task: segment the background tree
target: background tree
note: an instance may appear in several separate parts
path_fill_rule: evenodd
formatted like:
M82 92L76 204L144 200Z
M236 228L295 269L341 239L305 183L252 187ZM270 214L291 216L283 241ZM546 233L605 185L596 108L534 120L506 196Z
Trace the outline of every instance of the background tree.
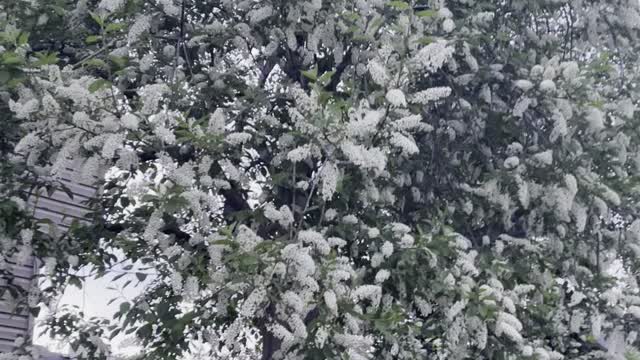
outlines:
M491 359L632 358L640 315L637 279L640 232L637 216L638 142L636 104L637 44L640 5L635 1L320 1L102 0L58 5L75 7L48 31L48 19L19 31L41 34L39 39L4 41L3 67L19 58L6 103L26 135L14 147L11 176L48 175L54 178L72 161L83 160L85 177L106 173L89 227L76 226L59 244L46 237L28 245L19 240L2 245L7 256L33 245L37 255L48 258L50 287L35 301L47 302L65 282L82 283L70 270L89 265L102 276L115 261L114 249L152 270L153 282L134 303L123 302L113 324L86 323L73 313L55 313L48 321L53 332L69 338L80 357L107 358L110 350L101 338L122 332L135 334L143 345L145 358L175 358L187 352L192 341L207 342L218 358L305 359L347 358L352 359L480 358ZM20 5L39 19L50 12L51 5L34 1ZM5 25L4 39L11 39L12 26Z

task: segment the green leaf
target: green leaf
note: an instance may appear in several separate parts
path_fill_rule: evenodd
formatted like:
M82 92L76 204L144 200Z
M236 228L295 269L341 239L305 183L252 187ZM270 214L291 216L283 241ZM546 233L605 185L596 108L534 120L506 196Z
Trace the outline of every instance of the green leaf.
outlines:
M436 15L437 13L436 11L431 9L426 9L428 10L422 10L415 13L416 16L421 17L432 17Z
M313 82L315 82L317 79L318 71L317 67L307 71L301 71L302 75L304 76Z
M106 26L105 30L107 33L112 32L116 32L121 30L125 28L126 25L123 23L111 23Z
M138 272L135 274L137 279L141 282L145 281L146 277L147 279L147 275L146 273L142 273Z
M166 201L165 206L165 210L171 213L171 212L175 212L180 210L186 207L189 203L186 199L180 196L173 196Z
M150 337L152 333L152 324L148 323L150 324L146 324L138 329L136 333L139 338L145 339Z
M29 35L31 35L27 32L22 32L20 36L18 38L17 43L19 46L24 45L28 43Z
M117 275L113 278L113 281L116 281L120 279L126 275L128 274L126 273L122 273Z
M319 83L323 86L325 86L330 82L331 78L335 72L336 71L329 71L322 74L318 80Z
M260 262L259 258L253 255L249 254L242 254L239 258L239 267L241 271L250 272L252 272L256 270Z
M102 36L98 35L89 35L85 40L86 44L91 45L97 43L102 40Z
M428 45L434 42L434 39L432 37L426 36L427 37L423 37L418 40L418 43L422 45Z
M95 81L89 86L89 90L92 94L93 93L101 89L112 85L113 84L109 81L104 79L99 79Z
M407 3L403 1L392 1L388 3L387 2L387 6L392 7L396 9L401 11L406 10L410 8L410 5Z
M35 64L36 66L49 65L53 65L57 63L58 61L57 54L55 53L43 52L39 52L35 54L38 59Z
M626 350L624 354L625 358L625 360L640 360L640 353L636 348L630 347L630 348Z
M109 56L109 60L115 65L116 65L116 69L120 69L125 68L128 62L128 58L127 57L113 56Z
M84 66L94 67L97 68L101 68L105 69L109 67L108 66L106 62L100 59L95 58L89 60L84 63Z
M23 57L22 57L15 53L15 52L8 51L2 54L2 63L6 65L15 65L22 64L24 61Z
M75 286L80 289L82 288L82 283L78 277L70 277L69 280L69 284Z
M4 84L8 82L10 80L11 76L11 74L7 71L2 70L1 72L0 70L0 84Z
M101 28L104 27L104 19L100 16L94 12L90 12L90 14L92 18Z
M125 314L131 308L131 304L128 302L124 302L120 304L119 309L120 313Z

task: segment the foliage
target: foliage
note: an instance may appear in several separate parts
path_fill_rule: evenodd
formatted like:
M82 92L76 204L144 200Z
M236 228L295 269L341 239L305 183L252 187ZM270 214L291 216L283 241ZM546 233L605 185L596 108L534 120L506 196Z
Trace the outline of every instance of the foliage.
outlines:
M637 213L639 176L637 59L640 6L636 1L470 1L285 1L118 0L55 2L32 0L3 23L0 76L6 116L16 134L2 141L9 193L24 196L24 184L53 187L65 168L81 160L84 179L103 174L89 227L76 225L60 239L37 232L19 197L0 203L4 257L31 250L45 260L47 289L29 297L29 308L50 303L66 284L83 284L73 271L87 265L104 275L114 263L114 250L154 271L151 284L134 302L124 302L112 322L90 321L64 308L47 320L53 334L67 338L79 358L105 359L112 355L107 339L122 332L136 337L143 349L142 358L171 360L191 352L195 343L206 343L217 358L306 359L563 359L629 358L635 355L640 308L637 279L640 253L640 220ZM28 297L16 289L14 298Z

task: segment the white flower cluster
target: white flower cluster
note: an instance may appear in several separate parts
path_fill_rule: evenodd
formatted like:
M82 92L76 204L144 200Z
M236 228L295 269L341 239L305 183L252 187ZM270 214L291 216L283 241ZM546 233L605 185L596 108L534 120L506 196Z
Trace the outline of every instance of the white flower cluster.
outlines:
M451 91L452 91L450 87L434 87L414 93L411 97L410 102L415 103L422 104L426 104L430 102L437 101L447 97L451 95Z
M349 141L344 141L341 145L341 149L349 161L356 165L369 170L373 170L375 174L379 174L385 170L387 159L384 153L380 149L376 148L367 149L364 145L357 145Z
M255 317L259 312L261 306L265 300L267 295L266 289L263 287L257 287L252 291L242 304L239 312L242 317L248 318Z
M162 5L164 12L168 15L176 17L180 15L181 9L180 7L175 4L174 0L161 0L157 1Z
M350 120L346 127L347 133L349 136L359 138L364 138L375 132L379 123L383 117L383 112L378 110L362 109L350 111L349 116Z
M121 8L124 3L124 0L101 0L98 6L99 9L103 9L109 12L112 12L116 11Z
M417 154L419 151L414 139L407 135L396 132L391 134L390 142L393 146L397 147L402 150L403 155L410 155Z
M244 132L236 132L232 133L229 133L225 138L225 142L233 146L237 146L242 145L246 143L251 140L252 136L251 134Z
M199 282L198 278L194 276L189 276L186 280L184 286L184 297L186 301L191 302L195 301L199 297L200 293Z
M20 102L16 102L10 99L9 102L9 106L10 110L14 113L16 118L21 119L30 119L32 114L38 110L40 104L37 99L31 99L26 101L22 103Z
M385 86L389 79L385 67L376 60L373 60L369 62L367 67L373 81L377 84L381 86Z
M294 222L294 218L293 214L290 209L287 205L283 205L278 209L271 203L265 204L264 211L265 217L270 220L278 222L282 226L286 228Z
M247 14L250 20L249 20L252 25L258 24L259 23L268 18L272 15L273 11L273 7L269 5L267 5L251 11Z
M398 89L390 89L386 94L385 99L392 105L396 107L405 107L407 106L407 102L404 94L402 90Z
M523 328L521 322L514 316L508 313L504 312L499 312L497 317L496 322L495 332L497 336L505 335L513 341L517 343L521 343L524 341L520 332Z
M431 72L433 72L441 68L444 64L447 61L451 58L454 52L453 48L449 46L447 42L443 40L438 40L420 49L413 59L413 62L422 69Z
M240 246L241 250L247 252L252 251L257 245L263 241L263 239L255 233L255 232L245 225L240 225L235 240Z
M208 132L212 134L220 135L224 133L226 124L226 117L223 108L217 108L210 116L208 126Z
M141 91L141 98L143 102L143 105L141 109L141 113L146 115L150 115L156 112L158 109L159 104L163 97L170 92L170 88L164 83L157 84L153 84L145 86Z
M315 231L311 230L301 230L298 236L301 241L306 244L312 244L321 255L328 255L330 251L330 245L325 239L323 235Z
M296 279L303 280L308 277L312 277L316 270L316 266L315 262L309 253L309 248L296 244L289 244L281 252L282 257L289 262L293 268L292 273Z
M371 301L370 311L375 311L380 304L382 296L382 288L378 285L362 285L353 290L351 295L352 299L356 301L360 301L365 299Z
M128 35L127 39L129 44L132 44L138 41L142 34L146 32L150 28L151 24L151 17L148 15L142 15L137 18L133 24L129 29Z
M299 162L304 160L310 157L311 155L311 145L307 144L296 148L290 151L287 155L287 159L293 162Z
M339 179L340 179L340 173L338 168L335 163L331 162L326 162L323 166L320 172L320 189L322 197L325 201L330 201L336 191Z

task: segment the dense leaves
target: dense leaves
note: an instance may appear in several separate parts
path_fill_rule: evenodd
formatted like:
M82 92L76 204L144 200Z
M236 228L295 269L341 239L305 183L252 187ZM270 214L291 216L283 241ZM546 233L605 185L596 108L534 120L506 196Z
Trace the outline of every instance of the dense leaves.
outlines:
M77 357L111 357L108 338L125 333L138 339L143 359L173 359L193 352L197 343L215 358L308 359L344 358L353 359L563 359L635 358L640 308L637 280L640 251L640 222L637 218L638 191L637 40L640 21L640 5L635 1L322 1L103 0L53 3L31 1L3 23L0 77L7 120L16 124L3 143L7 194L25 197L24 184L54 187L66 168L81 163L82 178L101 187L88 226L77 225L61 238L39 234L19 197L2 206L5 257L31 250L44 260L46 289L29 299L31 309L47 303L68 283L82 285L73 270L88 266L100 276L108 274L118 255L142 267L116 277L148 283L138 298L122 303L112 322L87 320L70 309L60 309L47 320L53 334L68 338ZM17 220L9 220L14 207L23 212Z

